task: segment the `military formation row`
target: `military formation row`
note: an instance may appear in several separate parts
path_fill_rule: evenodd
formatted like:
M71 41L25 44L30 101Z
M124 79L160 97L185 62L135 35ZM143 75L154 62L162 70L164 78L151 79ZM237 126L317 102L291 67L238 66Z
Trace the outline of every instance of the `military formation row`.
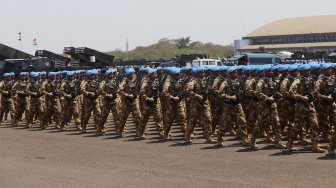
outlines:
M276 148L295 151L294 141L299 140L302 145L312 145L312 152L325 152L318 143L322 140L329 143L328 154L335 155L335 145L336 137L335 128L336 114L335 101L336 97L335 64L324 63L322 64L280 65L215 67L205 68L200 67L166 68L140 68L137 73L132 67L120 72L115 69L109 69L103 73L99 70L40 73L20 73L17 79L13 73L6 73L0 85L1 96L0 117L2 121L6 113L10 114L14 126L18 126L25 112L26 128L32 127L35 120L39 120L40 127L44 129L54 121L56 127L65 131L70 121L74 120L77 129L85 133L89 119L93 116L94 124L99 134L105 134L107 117L112 113L116 132L122 138L126 132L125 124L131 112L137 136L146 139L146 127L150 116L154 117L160 139L171 139L170 128L175 121L180 128L186 143L191 143L194 136L194 128L197 124L202 127L204 137L206 142L223 146L223 136L227 133L235 134L241 139L243 146L257 149L256 138L260 136L275 144ZM288 136L287 144L283 141L284 136Z

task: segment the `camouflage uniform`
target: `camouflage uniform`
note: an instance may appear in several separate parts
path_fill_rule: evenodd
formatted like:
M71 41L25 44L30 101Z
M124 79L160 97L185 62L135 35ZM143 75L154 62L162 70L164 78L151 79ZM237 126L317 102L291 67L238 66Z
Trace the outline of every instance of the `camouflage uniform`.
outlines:
M32 81L28 83L26 91L28 95L27 99L26 97L27 102L26 109L25 108L26 122L26 127L28 128L32 127L32 126L34 122L34 116L39 115L41 111L40 110L41 99L40 101L41 94L40 89L40 84L41 83Z
M210 89L209 95L210 93L209 100L210 104L212 111L211 110L212 120L211 124L212 126L212 134L214 134L216 130L217 125L219 125L220 124L223 113L223 103L218 95L219 89L222 83L226 78L220 76L216 78L215 78Z
M164 138L167 139L169 135L170 130L174 120L176 120L177 124L181 129L182 134L183 132L183 136L185 136L186 124L186 117L184 107L180 99L176 100L177 95L183 95L183 93L176 93L183 90L183 83L181 79L179 80L169 79L168 81L167 79L163 86L163 94L165 97L167 106L166 107L166 113L162 115L165 116L166 122L166 124L164 128L164 134L165 132Z
M73 115L74 109L74 99L76 90L80 88L76 88L76 86L74 82L68 80L64 80L61 85L60 88L60 99L62 110L61 117L61 122L60 127L62 130L66 130L68 123L70 122Z
M211 138L211 116L210 112L209 103L208 101L203 94L207 88L206 79L204 78L194 78L188 83L186 92L190 97L190 101L193 105L189 119L189 124L187 125L186 134L185 138L187 143L191 143L191 135L197 122L197 120L203 129L204 134L203 134L205 138L208 143L212 143L213 141Z
M293 128L295 120L295 115L294 117L295 111L295 100L289 93L290 86L291 86L295 79L296 78L291 75L288 75L288 76L284 78L282 82L281 81L280 89L279 93L281 94L282 98L281 106L278 106L279 109L282 109L278 112L280 113L279 118L280 116L280 124L283 130L286 126L288 128L287 132L288 132Z
M159 92L159 82L156 78L156 80L152 80L148 77L143 83L140 90L139 97L139 103L142 108L141 114L142 118L141 121L140 134L143 138L145 137L144 133L146 128L147 123L151 114L153 116L156 123L160 138L163 138L164 134L163 128L162 117L160 109L160 106L158 102Z
M14 112L12 108L12 100L11 95L12 97L11 90L14 83L14 81L3 81L1 84L0 88L1 94L1 98L0 115L0 122L2 122L5 114L8 110L10 112L11 116L12 120L13 118L13 114Z
M244 98L248 100L248 101L245 108L246 112L246 118L248 130L251 134L257 125L258 113L258 102L256 89L257 83L259 79L256 77L249 77L246 81L244 86L243 89L242 95L244 95Z
M334 95L335 89L336 81L334 76L322 76L316 81L314 89L314 104L317 110L318 123L320 130L321 133L322 131L322 135L326 141L333 143L332 139L330 139L332 135L330 135L331 129L336 126L335 122L336 120L336 105L332 96Z
M28 82L20 80L14 84L12 88L13 100L13 107L12 107L14 110L14 117L13 122L14 126L18 126L19 121L21 121L21 119L27 104L26 101L27 96L25 92L26 88L27 88Z
M88 123L91 116L92 111L93 113L95 127L96 126L98 125L97 116L98 115L95 107L97 102L96 100L98 96L98 93L97 93L99 86L97 81L93 80L86 82L81 89L83 94L83 100L82 117L81 122L82 132L85 133L86 131L86 127Z
M100 109L101 111L99 121L98 130L101 134L105 132L105 124L107 120L107 118L110 112L113 114L115 129L117 133L119 130L119 111L117 103L117 84L116 80L112 79L114 80L102 81L100 84L99 90L101 102L102 107L101 105Z
M50 122L54 112L55 98L54 93L55 95L55 87L56 87L54 82L48 79L42 83L41 92L44 96L43 95L43 100L41 100L41 123L42 128L46 128L47 127L49 122Z
M118 134L122 137L125 130L125 125L128 117L130 113L132 113L134 124L135 122L136 134L139 135L140 124L141 118L139 108L136 102L134 94L136 95L136 92L138 87L135 78L132 80L127 79L129 78L124 78L124 79L120 85L119 88L118 94L119 94L121 98L122 108L120 114L120 119L119 130Z
M314 83L309 77L299 76L295 80L291 85L289 95L296 101L295 108L295 121L294 125L290 129L288 141L287 146L289 150L295 150L293 143L297 135L300 131L306 125L311 128L311 138L314 152L324 152L319 148L318 143L319 133L319 129L317 121L316 113L312 98L308 97L313 93ZM307 142L304 135L300 137L302 138L303 143Z
M326 141L330 141L330 130L332 126L335 126L335 119L334 115L336 109L335 108L335 104L332 100L332 97L329 95L332 95L334 91L331 91L334 89L335 81L335 77L333 76L322 76L316 81L314 91L314 104L316 109L319 127L322 134L322 136L325 140Z
M239 134L241 137L243 141L242 145L247 146L248 144L247 125L245 115L241 104L238 98L237 98L240 94L237 92L242 89L241 83L237 80L239 79L234 80L232 79L231 79L224 80L219 89L219 94L220 98L223 102L224 112L217 135L217 143L222 146L222 136L224 136L225 132L229 131L231 122L233 122L238 126L239 130Z
M251 145L252 143L255 147L255 141L256 135L259 131L258 128L265 128L266 130L270 128L269 125L271 126L271 130L268 130L269 135L272 131L275 137L276 147L279 148L284 149L285 145L281 142L280 125L278 113L277 109L277 105L274 98L275 96L280 83L276 83L271 79L273 78L265 77L258 81L256 88L256 94L259 102L258 103L258 125L255 129L251 139Z

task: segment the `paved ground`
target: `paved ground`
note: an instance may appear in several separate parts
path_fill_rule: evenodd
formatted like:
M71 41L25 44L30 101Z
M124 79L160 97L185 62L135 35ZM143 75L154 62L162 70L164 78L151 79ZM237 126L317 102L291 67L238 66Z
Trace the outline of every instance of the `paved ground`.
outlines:
M263 140L259 140L260 151L253 151L239 147L239 142L228 136L225 143L226 147L220 148L204 143L202 138L195 139L193 145L184 145L177 127L173 131L173 140L168 142L161 142L157 140L154 126L150 125L148 140L137 140L134 136L134 132L131 128L126 138L117 138L109 124L109 133L104 136L96 136L92 128L86 135L79 134L72 126L67 132L59 132L51 127L46 130L41 130L37 128L27 129L10 127L10 123L3 123L0 127L0 187L117 187L232 187L335 187L336 162L334 158L325 157L325 155L311 153L308 148L300 148L300 151L294 153L273 149L271 144L265 144Z

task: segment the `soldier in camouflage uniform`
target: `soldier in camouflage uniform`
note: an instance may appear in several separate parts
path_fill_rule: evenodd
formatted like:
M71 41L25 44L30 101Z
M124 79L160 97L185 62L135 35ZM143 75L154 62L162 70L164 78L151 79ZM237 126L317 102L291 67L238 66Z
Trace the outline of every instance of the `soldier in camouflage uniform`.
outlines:
M82 133L86 133L86 128L92 113L93 111L94 123L96 127L97 125L97 114L98 116L95 106L96 108L96 100L98 97L98 92L99 85L97 81L96 80L99 72L96 70L87 71L87 75L88 81L83 85L81 89L83 96L83 106L82 111L83 109L81 122L82 132Z
M5 79L1 82L0 90L1 92L1 97L0 116L0 123L3 122L3 119L6 112L9 111L12 119L13 119L12 98L11 100L12 93L11 92L12 86L13 88L15 74L13 73L5 73L4 76Z
M322 65L323 72L322 76L318 78L318 79L315 84L314 91L314 104L316 107L316 109L319 109L318 115L319 119L318 124L319 122L319 127L323 127L323 133L327 135L324 136L327 137L330 142L329 135L331 127L335 127L336 109L336 105L334 101L336 92L335 94L336 84L335 78L332 74L332 67L328 65L328 66L324 65L323 67ZM332 147L329 147L329 153L332 153Z
M232 123L238 126L238 133L243 141L242 144L244 146L248 146L248 142L247 127L245 115L241 104L239 99L241 90L243 86L239 81L239 79L236 67L231 67L228 69L229 77L227 80L223 81L219 89L219 98L223 101L224 105L224 112L217 135L217 145L223 146L223 142L222 137L226 132L230 130Z
M118 94L119 94L121 98L122 108L120 114L120 119L119 130L118 132L119 136L124 136L125 132L125 125L128 117L130 113L132 113L134 124L135 122L136 134L139 136L141 118L139 109L137 103L136 105L136 100L138 93L138 86L136 82L135 71L133 68L129 68L125 70L125 76L126 76L120 85L119 88Z
M166 124L164 128L164 139L169 139L167 138L171 136L170 135L169 133L174 120L176 120L177 123L180 128L184 138L185 134L186 126L187 125L186 120L185 110L182 101L184 95L186 82L188 82L188 80L184 82L183 81L180 74L180 69L176 68L174 68L174 69L170 71L172 78L167 80L166 81L163 86L163 94L167 100L167 109L166 114L163 114L163 116L166 116Z
M210 103L212 103L212 107L213 109L211 115L212 113L212 123L211 121L212 127L212 134L214 134L216 130L216 127L221 123L221 119L223 114L225 104L223 104L223 102L220 98L218 94L219 94L219 89L222 83L222 82L226 80L228 75L227 74L227 67L223 67L225 66L221 67L217 67L219 68L217 70L219 75L214 80L210 89L209 88L209 93L211 96L213 101Z
M34 122L34 118L35 116L40 114L40 97L42 96L41 94L39 77L39 73L35 72L32 72L30 81L27 86L26 91L26 92L28 96L26 100L27 100L27 103L25 111L26 123L26 128L30 128L33 126Z
M254 128L255 133L253 134L250 142L252 147L256 148L255 138L257 133L259 132L258 127L262 127L267 130L268 136L272 136L270 135L272 132L275 138L276 148L281 149L285 149L286 147L282 142L280 130L280 125L276 101L275 103L275 99L280 83L276 83L272 78L273 74L271 66L264 66L263 70L266 75L258 81L256 88L256 95L258 99L258 126ZM270 124L271 126L271 130L268 130Z
M55 98L55 92L56 86L54 81L55 77L55 73L53 72L51 72L47 74L49 78L45 80L42 84L41 89L41 94L43 94L43 100L41 100L41 126L42 128L46 128L47 127L49 122L50 122L54 112Z
M199 67L193 69L194 78L188 83L186 92L190 97L190 101L193 105L189 119L189 123L187 127L185 139L187 143L191 143L191 135L197 122L197 120L203 129L203 134L205 138L207 143L215 143L211 137L211 116L210 112L209 103L207 99L208 92L208 88L212 86L207 85L206 80L204 77L204 72L203 68Z
M26 98L27 96L25 92L26 89L28 84L27 80L29 79L29 73L25 72L21 72L19 76L19 80L14 84L12 88L13 102L14 115L13 124L16 127L21 119L27 104L26 102Z
M164 134L163 128L162 117L160 109L159 100L159 82L157 79L156 69L147 69L147 79L145 79L141 87L139 95L139 102L140 106L142 106L141 116L142 116L141 122L140 133L141 138L143 139L145 138L145 134L146 126L151 115L154 117L155 122L156 122L159 135L159 138L163 138Z
M103 80L100 84L99 88L99 92L102 106L101 107L101 114L99 119L98 132L100 134L104 134L105 132L105 124L107 120L107 118L110 112L112 112L114 120L115 130L118 134L119 130L119 110L117 104L117 98L118 84L118 80L116 80L117 70L115 69L110 69L105 72L106 80Z
M294 126L291 126L288 140L287 144L287 148L291 151L296 150L293 143L297 135L304 126L308 126L311 130L312 151L320 153L325 151L319 147L318 141L319 135L319 131L315 108L313 102L312 93L313 95L314 83L310 77L310 65L303 65L299 67L302 75L298 76L292 84L289 91L289 95L296 101L295 108L295 121ZM306 140L305 135L301 135L301 139L303 143L310 143Z
M60 127L62 131L65 131L69 122L70 122L74 111L74 103L75 93L78 89L73 81L74 77L74 72L72 71L68 71L67 74L67 78L63 80L61 86L60 85L59 95L62 108L61 118L61 122Z

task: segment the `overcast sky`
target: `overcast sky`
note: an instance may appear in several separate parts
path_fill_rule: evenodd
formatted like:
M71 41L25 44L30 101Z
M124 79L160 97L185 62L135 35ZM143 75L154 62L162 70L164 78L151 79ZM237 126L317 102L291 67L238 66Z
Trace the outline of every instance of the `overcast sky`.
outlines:
M130 49L155 43L162 38L176 38L190 36L193 41L210 42L218 44L229 44L261 26L270 22L285 18L306 16L336 14L336 0L330 0L96 0L92 1L84 0L0 0L1 7L0 12L0 43L21 49L18 39L18 32L22 32L22 50L33 54L36 49L45 49L59 53L67 46L80 47L84 46L103 51L111 51L117 48L125 50L126 37L128 37ZM36 37L38 46L33 46L31 41Z

